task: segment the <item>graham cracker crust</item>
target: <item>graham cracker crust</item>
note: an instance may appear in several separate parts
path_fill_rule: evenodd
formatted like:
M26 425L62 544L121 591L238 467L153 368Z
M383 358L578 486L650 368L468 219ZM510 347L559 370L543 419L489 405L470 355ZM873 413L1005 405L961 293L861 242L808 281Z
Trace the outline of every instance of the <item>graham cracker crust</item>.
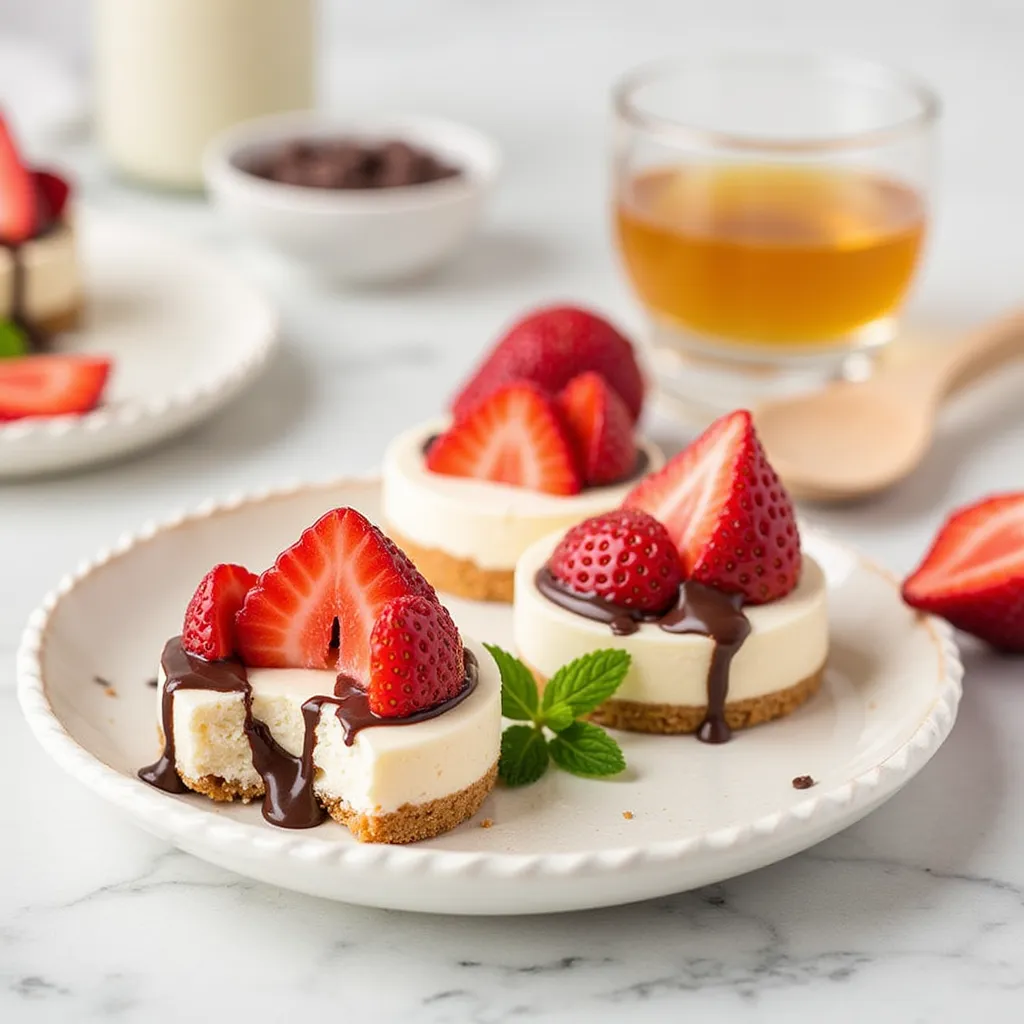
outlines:
M340 799L320 800L332 819L346 826L360 842L395 844L408 844L432 837L451 830L475 814L495 785L498 767L496 762L485 775L469 786L455 793L421 804L406 804L395 811L379 815L370 815L353 811Z
M472 600L511 603L513 599L514 581L514 569L496 570L482 568L470 559L461 559L440 550L422 547L392 528L389 524L385 524L385 531L400 548L406 553L426 579L437 589Z
M409 844L447 832L475 814L496 784L498 766L496 761L486 774L464 789L422 804L406 804L388 814L374 815L354 811L341 798L327 799L318 794L317 799L331 817L340 824L345 825L361 843ZM181 776L182 782L191 790L218 802L229 802L239 798L245 804L264 795L263 784L244 786L211 774L197 779Z
M615 729L665 735L695 733L704 720L708 706L658 704L619 700L613 698L601 705L587 717L596 724ZM759 725L792 713L814 695L820 688L824 672L824 664L814 673L790 687L756 697L726 703L724 717L730 728L736 730ZM531 667L531 671L542 689L547 679Z

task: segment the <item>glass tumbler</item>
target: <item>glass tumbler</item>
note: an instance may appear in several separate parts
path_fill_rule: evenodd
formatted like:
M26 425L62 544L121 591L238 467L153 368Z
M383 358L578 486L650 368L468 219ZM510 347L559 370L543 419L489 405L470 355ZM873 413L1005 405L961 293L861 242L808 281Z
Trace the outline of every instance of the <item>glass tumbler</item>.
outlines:
M810 54L737 53L674 60L643 67L627 75L614 91L613 200L618 249L629 279L649 318L648 353L661 390L697 420L764 398L820 386L827 378L868 374L873 356L895 336L899 311L920 260L926 232L938 99L928 87L903 74L865 61Z

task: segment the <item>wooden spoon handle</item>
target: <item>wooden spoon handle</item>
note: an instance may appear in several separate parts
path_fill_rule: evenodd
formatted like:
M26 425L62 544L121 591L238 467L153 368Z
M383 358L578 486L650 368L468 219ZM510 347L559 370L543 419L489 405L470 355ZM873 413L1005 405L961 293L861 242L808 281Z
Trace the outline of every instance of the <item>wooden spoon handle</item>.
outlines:
M952 345L943 355L936 366L937 380L937 391L943 396L967 386L984 376L1000 368L1013 360L1024 357L1024 309L1018 309L970 333L962 340Z

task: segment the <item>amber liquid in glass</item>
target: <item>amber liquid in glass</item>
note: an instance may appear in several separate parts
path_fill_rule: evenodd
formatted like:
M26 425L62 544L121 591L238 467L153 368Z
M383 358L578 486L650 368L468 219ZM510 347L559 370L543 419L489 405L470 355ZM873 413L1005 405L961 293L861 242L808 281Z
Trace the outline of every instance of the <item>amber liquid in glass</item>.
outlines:
M725 167L667 167L645 171L626 183L616 212L619 241L628 272L642 300L659 317L706 336L776 347L834 344L893 312L905 294L916 265L924 234L925 210L920 196L904 184L846 169L761 166Z

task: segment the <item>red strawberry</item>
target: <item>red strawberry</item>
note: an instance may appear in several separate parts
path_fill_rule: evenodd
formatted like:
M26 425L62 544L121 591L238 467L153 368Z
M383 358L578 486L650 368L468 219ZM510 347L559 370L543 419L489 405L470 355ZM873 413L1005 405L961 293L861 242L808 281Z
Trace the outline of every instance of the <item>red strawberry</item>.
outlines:
M59 219L63 213L70 195L70 186L66 179L54 172L43 170L37 170L32 173L39 205L39 214L38 219L40 223L51 223Z
M0 421L20 419L26 417L85 413L94 408L98 403L111 368L111 361L107 358L66 355L39 355L0 361Z
M954 512L943 526L922 563L903 584L902 592L905 601L913 607L942 616L955 626L1007 651L1024 652L1024 492L994 496Z
M369 677L371 629L385 606L392 599L408 594L427 595L433 592L401 552L364 516L349 507L329 511L278 557L273 567L264 572L249 593L237 619L239 653L246 665L268 667L335 668L364 684ZM332 649L335 618L338 622L339 650Z
M558 406L574 440L585 481L588 485L597 486L613 484L629 476L636 466L636 447L630 413L620 396L608 385L600 374L589 371L573 378L557 396Z
M581 484L572 443L552 400L537 387L527 382L519 382L504 387L489 396L463 420L458 421L432 444L426 458L427 469L437 473L500 482L552 494L567 495L579 493Z
M257 576L241 566L234 564L217 564L201 581L187 608L182 633L182 647L190 654L212 661L230 657L237 650L235 620L248 592L257 583Z
M33 173L22 163L16 145L4 120L0 115L0 240L10 244L17 244L32 238L38 225L37 194Z
M606 320L584 309L567 306L537 310L514 324L499 342L454 399L452 409L456 418L462 418L492 392L514 380L529 379L551 394L559 391L574 377L588 370L598 371L623 399L634 421L639 418L644 398L644 383L631 343Z
M685 577L727 592L740 593L753 605L785 597L798 583L801 565L799 537L791 500L766 458L747 411L736 411L714 422L696 441L669 461L663 469L643 479L626 498L624 505L648 511L666 526L679 552Z
M555 550L548 563L548 568L555 578L577 593L593 594L617 606L651 612L663 612L676 601L682 576L678 553L666 528L650 515L637 509L621 508L587 520L570 529Z
M367 690L370 708L375 714L386 717L405 717L438 704L457 695L463 686L465 673L463 647L458 631L447 611L438 603L419 595L408 594L390 601L383 609L373 627L370 639L370 672Z

